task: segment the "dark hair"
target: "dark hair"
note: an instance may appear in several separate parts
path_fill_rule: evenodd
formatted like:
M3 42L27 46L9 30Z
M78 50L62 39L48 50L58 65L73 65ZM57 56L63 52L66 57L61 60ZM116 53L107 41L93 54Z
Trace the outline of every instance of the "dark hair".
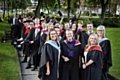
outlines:
M94 24L92 22L88 22L87 24Z

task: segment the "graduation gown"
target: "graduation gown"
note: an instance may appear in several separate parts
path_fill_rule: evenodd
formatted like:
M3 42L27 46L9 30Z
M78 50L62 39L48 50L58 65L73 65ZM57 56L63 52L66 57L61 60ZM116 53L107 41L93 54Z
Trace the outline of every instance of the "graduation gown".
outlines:
M94 46L92 47L88 50L86 62L87 63L90 59L94 61L95 62L85 68L84 70L83 68L81 75L82 79L80 80L101 80L102 72L102 51L100 47L98 46Z
M41 31L40 38L40 44L38 54L41 54L41 51L46 40L48 32L47 31L43 32L45 31Z
M30 54L30 46L29 39L28 38L31 30L30 29L30 28L25 29L25 26L24 28L24 32L23 30L24 36L23 34L24 44L23 53L24 53L27 58Z
M90 36L86 33L87 32L82 29L80 29L79 31L78 29L77 36L77 41L78 39L81 43L82 50L83 48L84 50L85 45L87 45L88 41L88 37Z
M81 45L81 44L78 40L74 40L73 49L70 48L67 43L67 40L64 40L64 42L61 42L61 55L69 58L70 60L67 62L64 61L62 57L62 63L61 70L62 68L61 77L62 79L59 80L79 80L79 58L82 52ZM73 56L69 56L68 50L69 48L72 52L73 50L74 55Z
M107 80L107 72L108 72L110 67L112 66L112 58L111 47L110 40L109 42L108 38L101 38L103 39L99 40L99 44L101 47L103 51L104 56L103 61L103 69L102 80Z
M37 67L38 65L39 67L39 60L40 62L39 57L38 50L39 50L40 36L40 31L36 34L36 38L35 35L35 28L32 28L31 32L30 33L31 36L29 37L29 41L34 41L34 43L30 46L31 48L30 47L31 51L29 63Z
M60 54L60 44L57 45L56 43L50 40L48 41L44 44L44 48L43 46L41 57L40 64L39 68L40 67L38 76L40 79L41 80L58 80L59 76L59 68ZM46 64L49 60L50 68L50 75L48 76L44 73L46 73Z

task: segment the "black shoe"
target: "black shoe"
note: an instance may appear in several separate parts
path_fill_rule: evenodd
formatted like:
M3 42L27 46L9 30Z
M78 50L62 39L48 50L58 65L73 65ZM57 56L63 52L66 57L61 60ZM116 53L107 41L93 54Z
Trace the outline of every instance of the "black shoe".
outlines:
M30 63L26 68L27 69L31 68L31 67Z
M36 68L37 70L37 67L33 67L31 70L31 71L35 71Z

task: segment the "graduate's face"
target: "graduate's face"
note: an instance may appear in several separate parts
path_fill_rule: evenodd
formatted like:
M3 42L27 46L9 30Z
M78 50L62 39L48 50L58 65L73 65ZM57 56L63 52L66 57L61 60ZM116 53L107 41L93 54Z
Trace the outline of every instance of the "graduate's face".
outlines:
M76 28L76 24L73 24L72 27L72 31L75 31L77 27Z
M55 29L57 33L57 35L60 35L60 29L59 28L55 28Z
M90 45L95 45L97 42L97 40L95 36L91 35L89 39Z
M32 22L31 22L28 24L32 27L34 27L34 23Z
M68 40L73 38L73 31L72 30L70 31L66 31L66 36Z
M37 17L35 20L35 24L39 24L40 22L40 21Z
M70 27L69 23L65 23L65 29L69 29Z
M83 25L79 23L78 25L78 29L81 29Z
M45 28L46 24L44 22L40 24L42 25L42 28Z
M24 27L25 25L27 29L29 25L29 24L30 23L24 23Z
M93 31L93 24L87 24L87 30L89 31Z
M53 25L51 24L52 25L48 25L48 30L49 30L53 29Z
M56 31L52 31L51 30L50 35L51 40L56 41L57 37L57 35Z
M104 34L104 30L97 30L97 35L99 36L103 36Z

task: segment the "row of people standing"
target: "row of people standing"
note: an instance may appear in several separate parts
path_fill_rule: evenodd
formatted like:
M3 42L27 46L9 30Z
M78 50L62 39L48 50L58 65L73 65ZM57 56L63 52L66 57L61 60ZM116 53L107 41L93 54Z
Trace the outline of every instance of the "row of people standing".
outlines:
M88 23L87 26L88 32L87 32L82 28L83 22L80 20L78 24L72 23L73 24L67 23L65 23L64 28L65 29L61 28L64 26L60 23L53 24L51 20L49 23L46 23L45 19L43 17L40 21L38 18L35 18L35 20L25 20L24 22L24 26L22 30L24 34L23 34L22 38L18 39L17 38L17 42L21 41L20 42L21 45L25 45L22 48L25 55L23 62L27 62L27 57L31 56L30 57L26 69L31 68L32 65L34 65L33 69L32 67L32 71L33 71L39 67L39 73L38 77L42 80L90 80L107 80L107 73L110 67L112 66L110 41L105 37L105 27L101 25L102 26L98 26L97 31L97 35L93 30L93 25L92 23Z

